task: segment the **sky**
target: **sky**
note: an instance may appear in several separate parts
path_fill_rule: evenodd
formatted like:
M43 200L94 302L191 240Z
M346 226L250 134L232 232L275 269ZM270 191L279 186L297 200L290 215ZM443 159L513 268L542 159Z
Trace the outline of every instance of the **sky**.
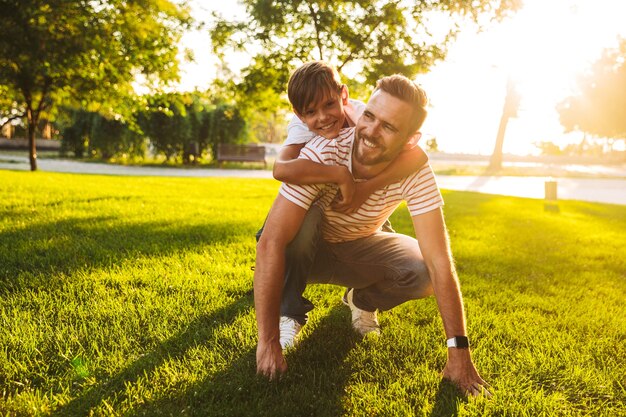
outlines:
M445 60L436 64L428 73L415 78L427 90L431 103L428 119L422 129L426 138L436 137L440 150L453 153L488 154L492 152L503 106L507 79L512 78L522 96L518 117L509 120L503 152L522 155L539 153L535 142L551 141L561 145L582 140L582 134L578 132L564 134L554 106L575 91L576 76L587 69L600 55L604 48L618 46L618 36L626 37L626 0L525 0L522 10L500 23L494 23L478 34L472 24L465 26L451 47ZM206 89L215 75L218 66L210 51L210 37L207 29L188 33L183 37L182 46L194 50L195 62L182 64L181 90ZM210 13L214 10L229 18L242 18L244 9L235 1L206 2L191 0L192 12L196 20L210 22ZM229 67L236 72L247 64L249 58L242 53L228 56Z

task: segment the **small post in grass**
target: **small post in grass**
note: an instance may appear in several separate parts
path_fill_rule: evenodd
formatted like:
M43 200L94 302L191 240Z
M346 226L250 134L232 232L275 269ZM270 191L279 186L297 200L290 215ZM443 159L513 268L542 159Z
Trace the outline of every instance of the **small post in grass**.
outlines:
M545 197L544 210L549 211L558 212L559 210L557 199L557 181L549 177L545 182Z

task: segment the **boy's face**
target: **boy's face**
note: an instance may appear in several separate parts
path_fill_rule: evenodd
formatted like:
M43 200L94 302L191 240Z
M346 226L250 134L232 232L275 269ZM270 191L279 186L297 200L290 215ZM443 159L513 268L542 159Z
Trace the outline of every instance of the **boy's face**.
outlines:
M296 112L296 115L307 125L308 129L316 134L332 140L337 137L340 131L344 127L345 121L345 113L343 107L348 101L347 87L343 86L340 91L322 95L316 102L309 104L304 110L302 114Z

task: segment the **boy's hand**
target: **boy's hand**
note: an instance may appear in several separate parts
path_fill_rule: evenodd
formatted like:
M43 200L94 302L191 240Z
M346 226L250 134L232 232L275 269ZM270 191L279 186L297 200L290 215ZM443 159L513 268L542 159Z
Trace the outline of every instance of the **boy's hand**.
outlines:
M334 210L344 213L348 214L357 211L366 200L367 200L371 193L371 191L367 185L367 181L365 182L360 182L355 184L355 190L352 199L348 201L340 200L335 200L332 206Z
M336 181L339 191L335 199L335 203L344 204L348 204L352 201L355 190L355 183L351 173L350 172L347 167L339 166L339 175Z

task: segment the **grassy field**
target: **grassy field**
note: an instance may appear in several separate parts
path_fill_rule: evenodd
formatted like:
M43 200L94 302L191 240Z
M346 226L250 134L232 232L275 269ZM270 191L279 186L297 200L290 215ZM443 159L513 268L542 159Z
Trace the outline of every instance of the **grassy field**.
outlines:
M415 301L381 314L382 338L361 340L351 332L348 309L340 304L341 288L330 286L310 286L307 295L317 305L298 348L288 354L289 372L279 383L268 383L254 376L254 356L256 333L251 287L255 252L253 234L261 224L278 188L277 182L267 180L138 178L0 171L0 415L35 415L362 416L626 416L626 207L561 201L558 212L545 211L541 201L444 191L446 215L463 290L475 363L494 391L494 398L466 399L439 377L445 361L444 335L434 299ZM407 209L399 209L391 220L397 231L412 234Z

